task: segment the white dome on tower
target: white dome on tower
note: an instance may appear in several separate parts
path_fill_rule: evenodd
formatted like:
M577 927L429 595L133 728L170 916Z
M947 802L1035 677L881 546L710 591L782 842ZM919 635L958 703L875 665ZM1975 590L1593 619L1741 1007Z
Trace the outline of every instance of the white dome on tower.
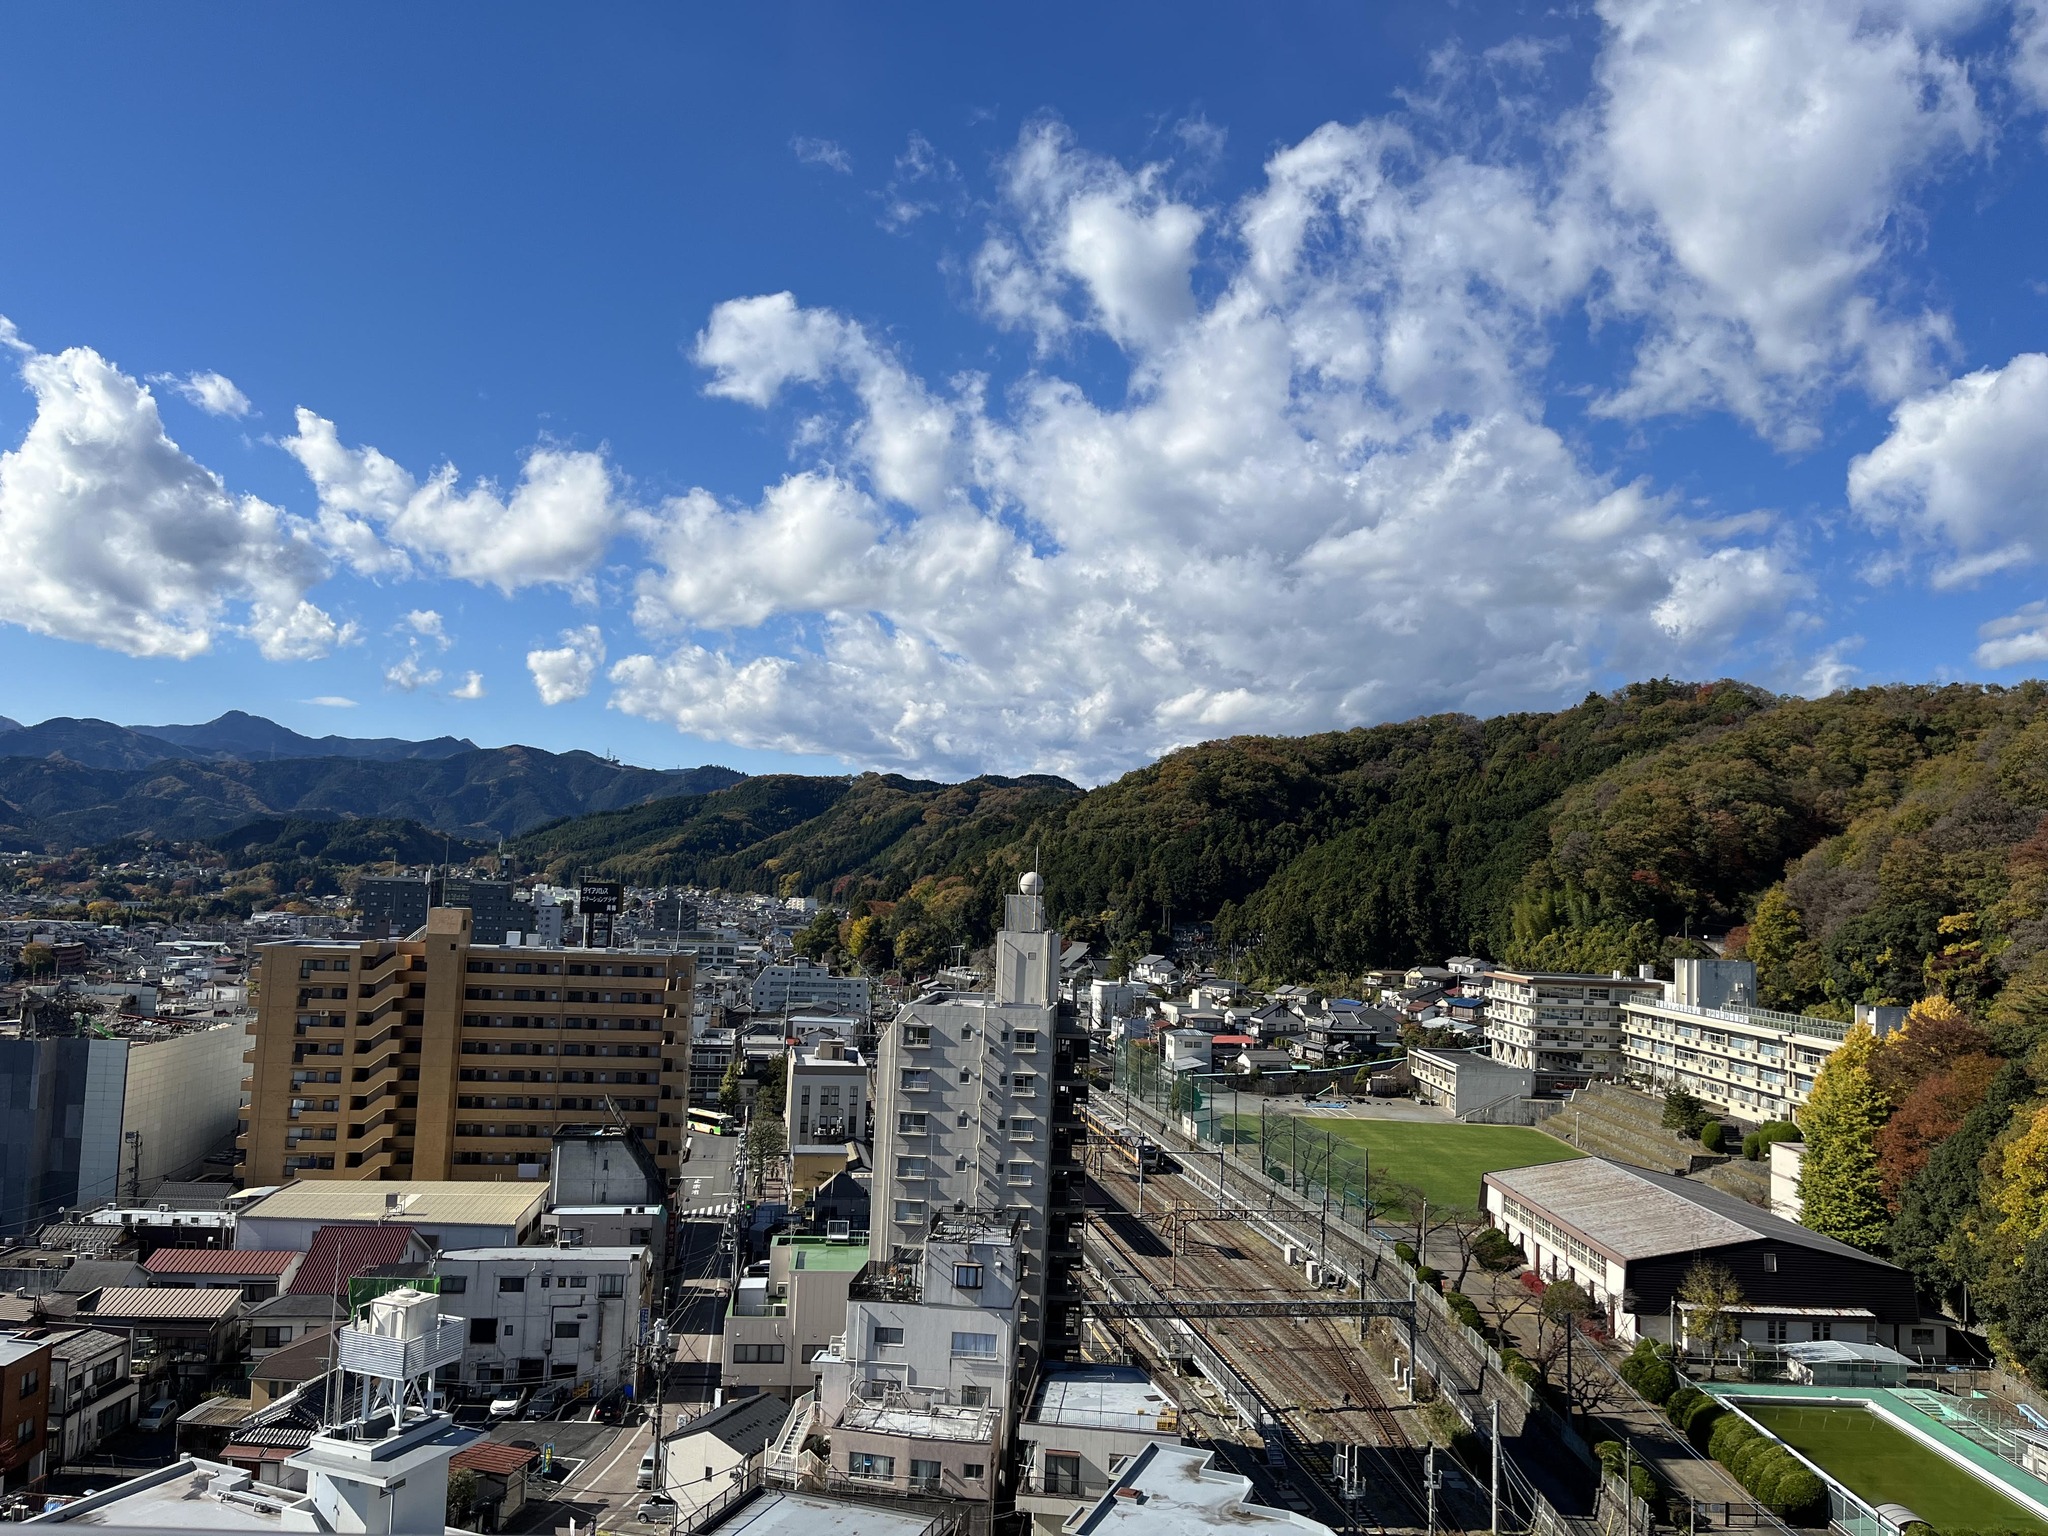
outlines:
M1019 889L1022 894L1029 896L1035 896L1041 894L1043 886L1042 877L1035 871L1027 871L1019 878Z

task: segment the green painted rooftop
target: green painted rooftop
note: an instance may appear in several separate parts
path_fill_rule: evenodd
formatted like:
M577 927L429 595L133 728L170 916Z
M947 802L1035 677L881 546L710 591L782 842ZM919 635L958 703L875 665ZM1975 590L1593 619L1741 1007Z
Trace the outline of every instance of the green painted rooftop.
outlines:
M775 1239L775 1246L795 1249L790 1258L792 1270L857 1271L868 1262L870 1254L869 1244L830 1240L818 1237L785 1235Z

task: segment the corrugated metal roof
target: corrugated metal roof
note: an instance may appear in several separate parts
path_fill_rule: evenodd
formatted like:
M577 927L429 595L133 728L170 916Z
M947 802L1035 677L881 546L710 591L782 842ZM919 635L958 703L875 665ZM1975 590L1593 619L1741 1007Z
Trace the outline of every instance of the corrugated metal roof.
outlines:
M450 1463L451 1468L472 1470L498 1475L510 1473L538 1458L541 1453L537 1450L486 1439L475 1442L454 1455Z
M143 1265L151 1274L202 1274L259 1277L280 1277L301 1257L295 1251L251 1250L207 1248L192 1249L162 1248L151 1254Z
M403 1225L335 1225L318 1228L304 1260L286 1290L291 1295L345 1295L349 1281L378 1266L398 1263L407 1253L416 1236L414 1227Z
M416 1223L445 1223L465 1225L522 1225L536 1214L544 1203L548 1188L545 1180L510 1182L300 1180L244 1208L244 1220L291 1219L327 1222L381 1222L391 1218Z
M1769 1213L1715 1187L1597 1157L1585 1158L1487 1173L1483 1180L1536 1205L1601 1249L1624 1261L1771 1239L1874 1265L1885 1261Z
M81 1310L78 1316L98 1320L117 1317L126 1320L185 1321L215 1321L234 1313L241 1304L240 1292L233 1288L110 1287L99 1292L97 1304L91 1312Z

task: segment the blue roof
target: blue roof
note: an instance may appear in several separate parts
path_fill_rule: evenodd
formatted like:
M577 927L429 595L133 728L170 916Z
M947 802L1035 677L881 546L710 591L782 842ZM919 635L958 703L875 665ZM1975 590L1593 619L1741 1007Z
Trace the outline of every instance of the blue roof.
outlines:
M1477 998L1453 997L1442 1000L1445 1006L1457 1008L1475 1008L1483 1006L1484 1000Z
M1364 1006L1361 1001L1347 998L1332 999L1328 1006L1332 1008L1348 1008L1355 1009Z

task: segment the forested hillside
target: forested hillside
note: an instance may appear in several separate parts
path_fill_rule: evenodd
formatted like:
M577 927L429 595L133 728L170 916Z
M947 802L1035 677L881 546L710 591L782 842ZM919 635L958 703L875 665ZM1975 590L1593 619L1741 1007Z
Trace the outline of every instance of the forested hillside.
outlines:
M1983 1002L2035 941L2012 893L2048 875L2048 843L2031 841L2048 802L2048 689L1962 686L1870 688L1818 700L1779 699L1744 684L1641 683L1555 713L1441 717L1299 738L1235 738L1192 747L1085 794L1055 779L981 780L949 786L875 774L842 780L780 776L540 828L510 850L530 869L830 897L868 919L853 952L882 967L985 941L1015 874L1037 863L1062 927L1112 953L1162 947L1169 921L1214 921L1218 942L1253 977L1341 981L1373 966L1470 951L1519 963L1602 970L1670 956L1711 937L1756 956L1771 1001L1844 1014L1855 1000L1914 1000L1935 984Z

